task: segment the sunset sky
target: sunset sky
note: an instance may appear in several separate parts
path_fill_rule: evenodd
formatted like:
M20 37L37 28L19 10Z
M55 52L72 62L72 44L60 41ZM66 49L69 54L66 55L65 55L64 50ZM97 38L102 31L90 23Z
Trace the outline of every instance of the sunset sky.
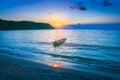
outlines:
M1 0L0 3L0 17L1 19L12 20L26 20L38 22L42 22L49 23L54 26L59 26L69 24L82 23L80 24L98 23L120 23L120 0L107 0L112 3L112 5L104 7L103 4L103 0L96 0L97 2L91 2L95 0ZM85 10L71 9L70 6L76 6L78 1L82 2L84 2L80 5L83 6L87 9Z

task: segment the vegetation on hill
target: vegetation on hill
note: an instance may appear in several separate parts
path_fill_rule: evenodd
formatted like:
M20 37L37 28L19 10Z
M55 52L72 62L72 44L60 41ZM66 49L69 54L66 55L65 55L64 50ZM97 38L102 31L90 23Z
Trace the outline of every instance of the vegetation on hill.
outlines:
M32 30L45 29L54 29L54 26L53 28L50 24L46 23L40 23L29 21L9 21L0 19L0 30Z

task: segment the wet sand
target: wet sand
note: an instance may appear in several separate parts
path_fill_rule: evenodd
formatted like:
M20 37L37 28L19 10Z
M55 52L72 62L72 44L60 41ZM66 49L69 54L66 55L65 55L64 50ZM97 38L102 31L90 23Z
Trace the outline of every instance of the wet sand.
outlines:
M5 53L1 53L0 56L0 80L112 80L112 78L110 78L98 75L85 72L81 71L78 71L70 69L60 68L56 68L49 66L39 63L32 61L19 58L14 56L15 57L7 55L1 55Z

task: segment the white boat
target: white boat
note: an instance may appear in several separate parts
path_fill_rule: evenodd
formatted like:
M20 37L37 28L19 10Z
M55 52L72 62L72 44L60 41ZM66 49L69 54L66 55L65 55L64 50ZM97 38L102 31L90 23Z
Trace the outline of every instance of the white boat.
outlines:
M56 47L57 47L63 44L66 40L66 38L61 38L63 39L56 40L53 42L53 46Z

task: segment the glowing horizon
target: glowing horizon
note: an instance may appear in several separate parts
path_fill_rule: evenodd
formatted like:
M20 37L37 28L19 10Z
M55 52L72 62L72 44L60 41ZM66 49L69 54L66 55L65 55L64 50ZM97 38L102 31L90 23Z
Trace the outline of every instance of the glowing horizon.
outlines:
M88 10L82 11L75 9L75 10L68 8L72 5L76 5L76 1L79 1L77 0L50 0L52 1L46 0L28 0L30 1L25 0L21 1L23 0L3 0L5 1L1 1L0 6L0 18L8 20L14 20L18 21L19 20L24 20L37 22L41 22L48 23L57 28L61 27L63 25L74 24L79 23L84 24L101 23L120 23L120 11L118 7L120 7L119 3L120 3L119 1L109 0L114 5L105 7L102 6L100 1L99 0L95 0L99 2L96 4L90 3L90 1L88 0L84 0L84 6L86 6Z

